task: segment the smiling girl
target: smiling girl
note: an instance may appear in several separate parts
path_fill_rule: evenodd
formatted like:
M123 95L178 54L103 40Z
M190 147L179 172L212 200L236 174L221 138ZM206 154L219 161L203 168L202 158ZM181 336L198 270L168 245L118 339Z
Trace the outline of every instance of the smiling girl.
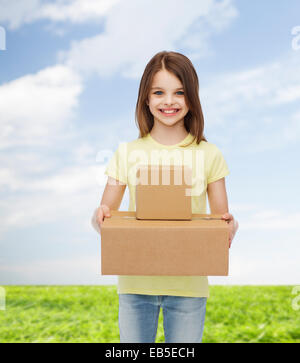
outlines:
M225 180L229 172L225 159L216 145L208 142L204 136L204 121L199 96L199 87L197 74L190 60L180 53L163 51L155 55L146 66L140 84L136 110L136 120L139 130L139 138L130 142L120 144L109 163L105 171L108 177L99 208L95 211L93 225L101 234L101 225L105 217L110 217L110 209L118 210L127 184L130 196L129 211L135 211L135 171L138 163L167 164L172 160L177 164L188 163L192 168L194 182L192 186L192 213L206 213L206 194L208 197L211 214L221 214L229 225L229 248L238 227L238 223L229 212ZM120 342L155 342L159 313L162 307L165 338L165 342L201 342L204 326L207 299L209 295L207 276L118 276ZM185 150L189 151L190 159L186 158ZM195 157L196 153L201 155L200 161Z

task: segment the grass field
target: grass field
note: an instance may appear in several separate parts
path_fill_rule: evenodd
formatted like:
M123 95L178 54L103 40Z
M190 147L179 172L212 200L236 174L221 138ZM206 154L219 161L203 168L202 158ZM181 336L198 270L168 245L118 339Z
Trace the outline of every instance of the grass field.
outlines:
M6 296L6 310L0 310L0 342L119 342L118 317L118 298L116 286L5 286ZM210 298L208 299L203 342L300 342L300 309L293 308L292 302L295 297L292 293L293 286L210 286ZM156 342L164 342L162 311L160 315Z

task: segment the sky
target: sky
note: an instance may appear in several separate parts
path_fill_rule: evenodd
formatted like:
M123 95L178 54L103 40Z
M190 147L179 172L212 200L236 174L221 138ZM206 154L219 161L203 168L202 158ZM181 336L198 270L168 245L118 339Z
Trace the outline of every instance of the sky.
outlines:
M58 0L54 1L30 0L0 0L0 284L90 285L116 284L116 276L100 276L100 236L91 225L92 214L100 202L107 178L103 171L120 142L130 142L139 137L134 117L139 84L144 68L153 55L163 50L180 52L189 57L197 72L200 85L199 94L205 121L204 137L222 151L230 170L226 183L230 211L239 222L239 229L230 249L229 277L208 277L211 284L267 285L300 284L300 195L298 191L300 124L300 4L298 0L251 0L192 0L181 2L166 0ZM127 210L130 203L127 188L119 210Z

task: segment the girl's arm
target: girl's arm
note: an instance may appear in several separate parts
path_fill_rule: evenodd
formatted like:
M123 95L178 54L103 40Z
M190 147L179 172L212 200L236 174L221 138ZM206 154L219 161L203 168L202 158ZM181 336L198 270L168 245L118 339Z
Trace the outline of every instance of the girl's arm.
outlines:
M229 241L229 247L230 247L233 239L238 228L238 222L234 219L233 215L229 213L228 208L228 201L225 183L225 178L223 178L211 183L207 187L207 191L211 214L222 214L222 218L228 222L230 230Z
M100 204L101 205L105 205L109 207L110 209L114 210L118 210L122 201L123 196L127 185L109 176L108 177L107 184L106 184L102 197Z
M91 220L92 225L98 233L102 233L100 228L105 216L106 217L110 217L110 210L118 210L122 201L123 196L127 185L109 176L106 184L99 207L95 210Z

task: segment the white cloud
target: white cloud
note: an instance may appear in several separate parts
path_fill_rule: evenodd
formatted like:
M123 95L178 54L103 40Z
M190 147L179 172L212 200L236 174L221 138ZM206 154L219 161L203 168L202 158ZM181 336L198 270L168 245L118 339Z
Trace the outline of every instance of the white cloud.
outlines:
M9 152L4 152L0 153L0 173L6 175L10 174L12 178L17 179L21 174L24 178L27 175L31 175L35 176L39 174L50 172L57 166L57 161L53 155L44 155L40 149L37 151L26 149L21 150L16 148L15 150L9 149ZM1 177L0 185L10 185L5 177Z
M293 213L289 213L284 210L281 210L273 208L266 208L263 204L245 203L237 204L233 202L230 206L230 211L239 222L239 228L237 233L237 237L241 229L243 231L250 230L254 231L259 230L275 230L279 231L281 230L300 229L300 213L297 212Z
M0 149L13 146L28 145L43 145L51 143L53 139L68 123L74 115L74 111L78 104L78 98L82 90L81 78L73 71L67 67L62 65L57 65L42 70L33 75L26 75L10 82L0 86L0 122L1 126L0 139Z
M149 7L144 1L136 0L130 0L121 2L107 12L107 18L104 32L96 36L72 43L70 51L59 53L59 60L83 72L96 72L102 77L109 77L114 73L120 71L124 77L137 78L141 75L147 61L158 51L175 49L180 46L189 48L194 57L198 58L207 54L208 43L207 38L215 31L219 31L229 25L238 13L230 0L219 2L212 0L190 0L186 2L177 2L175 7L172 0L152 0ZM178 18L180 13L180 21L173 21Z
M209 81L209 85L202 86L201 97L202 101L206 108L206 112L213 123L223 123L227 117L233 114L238 114L248 108L253 109L253 107L258 110L265 109L269 110L273 107L293 102L300 98L299 86L300 80L299 72L297 72L299 65L299 58L293 54L287 54L285 57L272 63L259 66L255 68L236 72L232 72L212 77ZM214 107L217 103L218 107Z
M0 209L1 223L0 230L2 233L15 228L31 226L37 226L42 223L59 222L63 220L69 223L67 229L71 227L71 220L75 218L79 218L78 223L85 225L91 218L95 208L99 203L102 190L94 186L90 191L84 191L66 194L45 191L45 192L36 191L30 194L23 192L21 196L17 194L8 197L0 201ZM89 229L92 230L92 225Z
M254 214L253 217L259 219L269 219L274 217L278 217L281 216L281 212L279 210L273 209L269 209L271 210L266 210L260 211Z
M7 193L0 201L0 215L1 221L0 232L4 232L15 228L31 226L37 226L41 223L48 223L62 220L63 219L70 222L73 218L78 218L78 222L84 230L89 231L93 230L91 221L95 208L99 205L107 177L104 173L105 165L96 163L92 165L75 164L71 167L64 167L62 170L50 173L47 169L48 175L39 174L39 173L27 176L24 169L13 168L15 169L4 168L0 169L0 191ZM128 191L126 191L119 210L128 210Z
M289 231L290 229L299 230L300 228L300 213L285 213L281 211L271 209L273 210L263 210L256 213L248 216L247 218L243 218L239 219L239 228L242 230L285 230Z
M12 265L0 264L0 284L27 284L60 285L84 284L103 285L109 284L110 285L116 284L117 280L117 276L101 276L101 259L99 254L95 254L94 256L85 256L65 258L49 259L43 259L42 261L24 262Z
M289 86L283 88L279 88L275 98L274 101L276 103L283 103L296 101L300 99L300 85L298 84L294 85L287 85Z
M300 275L299 268L299 262L297 256L292 255L287 258L282 258L282 251L279 250L271 255L265 251L261 251L254 257L249 256L245 253L235 251L234 246L232 246L230 250L229 271L229 276L220 277L209 277L209 283L216 285L286 285L299 284Z
M233 213L246 212L252 211L252 212L259 209L259 205L252 203L231 203L230 206L231 211L233 211Z
M101 191L104 187L107 178L104 174L104 165L96 165L66 167L61 171L46 175L35 175L25 176L23 170L20 171L4 168L0 169L0 190L6 192L6 197L1 200L1 229L5 230L13 227L20 226L36 225L43 222L59 220L60 218L69 217L80 214L84 216L86 212L87 218L92 216L93 208L98 205Z
M41 191L53 193L57 194L75 194L82 191L87 190L90 188L94 188L98 185L103 187L106 177L104 174L104 166L96 166L80 167L75 166L68 168L64 168L61 173L57 173L53 176L49 175L45 178L41 178L38 180L30 180L30 181L23 190L34 191L38 192Z
M84 167L80 166L66 167L60 172L56 171L54 175L27 177L12 170L8 169L0 169L1 185L8 190L23 192L34 192L38 193L42 191L50 193L61 194L70 194L79 192L90 188L94 188L96 185L103 186L106 178L104 174L104 166L99 166L86 166Z
M284 140L289 141L295 141L299 140L300 136L300 109L299 112L293 113L290 118L289 122L288 122L284 125L282 135Z
M201 86L200 98L205 117L206 127L214 133L213 129L218 128L218 134L215 138L224 151L227 145L229 149L234 145L249 152L260 152L275 149L289 145L291 141L300 140L299 108L300 92L299 86L300 82L299 63L299 55L294 52L289 52L275 61L241 71L212 76L209 80L209 84Z
M34 15L40 6L40 0L25 0L27 1L19 0L0 0L0 24L7 24L10 29L15 29L19 27L23 24L33 21Z
M67 20L75 23L79 23L84 22L89 20L98 19L105 15L109 9L116 5L120 0L75 0L73 1L57 1L54 3L49 3L41 6L36 16L39 18L45 18L49 19L53 21L65 21Z
M47 1L49 2L38 0L0 0L0 23L6 23L10 29L16 29L23 25L42 19L47 19L54 22L62 22L69 21L75 23L79 23L101 19L111 7L115 6L120 0L65 0Z
M74 155L77 162L82 162L92 157L95 159L95 151L91 145L85 142L80 145L74 150Z

